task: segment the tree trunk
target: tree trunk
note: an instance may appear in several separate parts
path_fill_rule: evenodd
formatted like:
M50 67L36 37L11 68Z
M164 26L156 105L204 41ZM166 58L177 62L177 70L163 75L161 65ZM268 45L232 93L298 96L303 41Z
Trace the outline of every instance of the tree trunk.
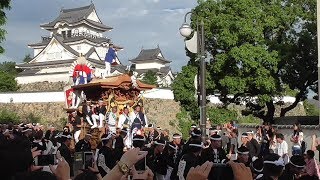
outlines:
M273 103L273 100L270 101L266 103L267 108L267 112L264 118L263 117L264 122L271 122L269 123L274 124L274 119L275 107Z
M293 103L287 107L283 108L281 108L280 117L284 117L287 112L293 109L297 106L300 101L302 97L303 92L302 94L301 90L295 97L296 98L294 102L295 103Z

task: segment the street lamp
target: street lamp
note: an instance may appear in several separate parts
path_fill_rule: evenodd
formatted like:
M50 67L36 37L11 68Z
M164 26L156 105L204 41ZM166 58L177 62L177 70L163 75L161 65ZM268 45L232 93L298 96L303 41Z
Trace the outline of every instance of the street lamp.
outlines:
M199 77L200 81L199 85L200 89L199 100L200 98L200 106L199 104L200 112L200 128L202 132L202 136L205 137L206 133L206 88L205 83L206 75L205 54L204 26L204 22L202 20L200 24L201 32L199 35L197 32L199 28L199 26L198 22L196 23L197 29L195 32L187 22L187 15L192 13L193 12L189 12L185 14L184 18L184 22L180 28L179 29L181 35L186 38L190 36L192 32L193 31L194 31L193 36L190 40L185 40L186 46L186 47L190 52L198 54L199 57L200 55L200 73L198 77Z

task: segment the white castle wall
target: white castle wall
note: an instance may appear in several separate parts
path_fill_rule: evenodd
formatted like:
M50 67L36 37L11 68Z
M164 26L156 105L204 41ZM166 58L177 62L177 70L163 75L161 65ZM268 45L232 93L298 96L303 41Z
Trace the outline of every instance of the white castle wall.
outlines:
M67 82L69 80L70 76L69 72L64 74L59 74L51 75L53 74L44 75L30 76L26 76L16 77L17 83L20 84L25 84L37 82L42 82L46 81L51 82Z
M52 102L65 102L65 97L64 92L30 92L28 93L1 93L0 96L0 103L32 103L45 102L43 103Z
M12 98L13 99L13 103L22 103L43 102L64 102L65 100L64 92L27 92L25 93L0 93L0 103L10 103L10 99ZM172 100L174 99L174 95L172 90L168 89L164 89L154 88L155 89L145 91L141 93L143 97L150 99L167 99ZM286 96L281 99L284 103L293 103L295 99L294 97ZM210 96L210 102L213 104L219 104L223 103L218 99L219 98L214 96Z
M0 93L0 103L27 103L46 102L65 102L65 96L64 92L34 92L16 93L12 92L14 93ZM143 93L144 98L155 99L173 99L173 93L171 90L167 89L152 89L154 90L149 90Z

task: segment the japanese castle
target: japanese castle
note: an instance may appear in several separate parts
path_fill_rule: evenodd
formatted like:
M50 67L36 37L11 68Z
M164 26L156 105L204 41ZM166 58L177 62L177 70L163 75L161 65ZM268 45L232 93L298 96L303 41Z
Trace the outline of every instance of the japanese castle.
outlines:
M103 33L111 30L113 28L103 24L98 16L94 4L88 6L70 9L62 9L58 17L51 22L39 26L49 32L51 36L43 37L41 42L27 45L34 50L33 58L29 63L19 64L16 67L23 70L16 79L19 84L23 84L46 81L51 82L68 82L75 62L79 56L84 56L88 61L90 67L94 66L97 70L101 69L105 69L104 58L111 42L109 38L103 36ZM111 69L112 75L121 74L125 72L125 66L117 59L116 63L113 64ZM118 52L123 49L121 46L113 45Z
M41 28L49 31L49 36L41 38L41 42L30 44L27 46L33 49L33 57L31 61L27 63L19 64L15 67L23 70L18 75L16 79L19 84L24 84L47 81L50 82L70 82L72 74L76 61L79 56L83 56L87 59L89 67L95 67L97 72L105 70L104 60L110 44L113 43L117 53L124 48L115 44L111 40L102 34L108 32L114 28L104 25L98 16L93 2L88 6L69 9L62 9L58 17L51 22L40 25ZM142 49L138 56L130 61L138 75L138 79L142 79L145 73L150 70L156 73L158 85L161 87L166 87L170 86L174 78L169 65L171 61L164 58L159 46L154 49ZM126 72L127 66L123 65L118 58L111 66L111 75L118 75Z

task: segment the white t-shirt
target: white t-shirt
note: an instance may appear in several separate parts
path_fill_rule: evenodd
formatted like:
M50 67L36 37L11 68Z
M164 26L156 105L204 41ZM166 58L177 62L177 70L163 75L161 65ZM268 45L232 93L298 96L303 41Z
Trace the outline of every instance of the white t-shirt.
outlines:
M303 132L299 132L298 135L294 136L294 134L292 134L293 139L294 138L298 138L299 139L297 143L293 143L293 147L301 147L301 144L303 140Z
M282 157L284 154L288 154L288 145L286 141L281 142L283 143L277 143L277 146L276 151L278 155Z

